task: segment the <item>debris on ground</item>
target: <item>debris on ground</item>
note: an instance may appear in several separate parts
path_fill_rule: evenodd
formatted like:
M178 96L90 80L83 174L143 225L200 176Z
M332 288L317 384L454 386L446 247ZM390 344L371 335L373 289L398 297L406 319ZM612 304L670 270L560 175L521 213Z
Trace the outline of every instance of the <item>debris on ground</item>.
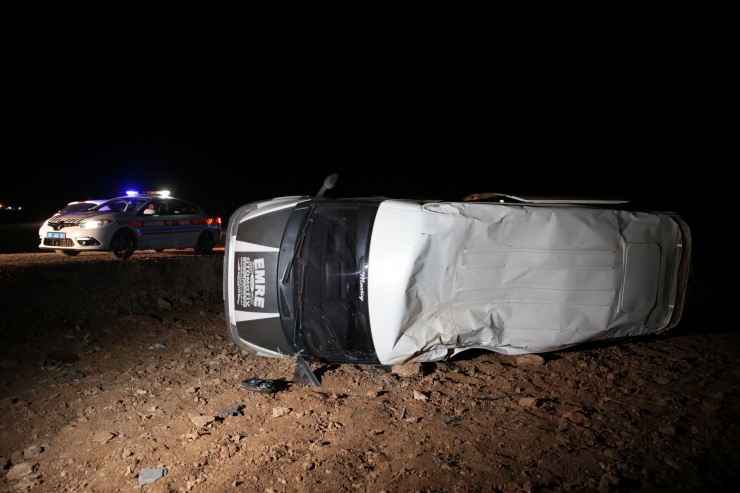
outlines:
M144 485L152 483L165 476L167 472L166 468L142 468L139 473L138 480L139 485Z
M75 370L66 370L68 371L63 371L59 373L54 377L58 379L69 378L75 381L83 379L85 376L83 373Z
M149 349L164 349L168 347L165 344L157 343L156 343L154 345L149 347Z
M274 381L270 380L253 377L247 380L241 381L241 387L245 389L260 393L271 393L275 391Z
M230 409L222 409L218 411L219 414L223 416L229 417L230 416L237 416L241 415L240 407L239 404L234 404L232 408Z

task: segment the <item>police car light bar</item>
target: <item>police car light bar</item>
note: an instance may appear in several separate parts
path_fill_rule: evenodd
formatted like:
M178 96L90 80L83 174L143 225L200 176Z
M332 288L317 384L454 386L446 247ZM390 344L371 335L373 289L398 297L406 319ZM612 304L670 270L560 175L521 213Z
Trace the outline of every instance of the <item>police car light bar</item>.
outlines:
M166 197L170 195L170 191L166 190L160 190L156 191L148 191L145 193L152 195L159 195L165 197Z
M139 192L135 191L126 191L126 194L129 196L133 196L138 195Z

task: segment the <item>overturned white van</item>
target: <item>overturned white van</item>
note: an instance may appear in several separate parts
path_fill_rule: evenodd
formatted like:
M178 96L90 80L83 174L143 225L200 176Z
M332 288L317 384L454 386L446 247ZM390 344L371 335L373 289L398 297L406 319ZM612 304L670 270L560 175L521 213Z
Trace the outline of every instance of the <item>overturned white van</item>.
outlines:
M436 202L379 198L335 199L323 198L324 187L318 197L285 197L244 205L232 215L228 227L224 268L224 293L228 332L237 347L267 357L298 354L307 360L341 363L392 364L443 360L467 349L476 348L511 354L552 351L583 342L659 333L677 325L682 313L690 264L691 240L689 227L675 214L630 210L620 201L532 199L494 194L475 195L461 202Z

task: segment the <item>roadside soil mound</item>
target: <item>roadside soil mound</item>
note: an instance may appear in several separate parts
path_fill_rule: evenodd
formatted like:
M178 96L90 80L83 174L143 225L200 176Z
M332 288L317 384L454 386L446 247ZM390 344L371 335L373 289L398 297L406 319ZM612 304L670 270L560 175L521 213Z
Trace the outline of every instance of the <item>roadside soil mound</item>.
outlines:
M222 256L216 255L201 256L181 253L161 254L138 252L126 261L114 260L108 252L82 254L77 257L67 258L52 254L1 255L0 264L0 329L6 338L30 332L37 335L71 325L81 326L110 314L140 314L162 309L166 310L208 301L222 300Z
M294 361L258 358L239 351L227 336L221 299L221 256L135 258L123 263L111 260L47 259L43 265L0 259L2 342L0 356L0 491L49 491L125 492L140 489L138 478L143 469L166 469L165 476L142 488L150 492L306 491L435 492L468 491L729 491L738 480L740 450L738 446L740 366L737 356L740 338L735 334L672 335L620 344L584 346L531 359L470 352L450 362L389 369L358 365L312 364L323 387L300 387L292 382ZM278 392L266 395L242 389L239 382L251 377L275 379ZM237 409L236 416L218 412Z

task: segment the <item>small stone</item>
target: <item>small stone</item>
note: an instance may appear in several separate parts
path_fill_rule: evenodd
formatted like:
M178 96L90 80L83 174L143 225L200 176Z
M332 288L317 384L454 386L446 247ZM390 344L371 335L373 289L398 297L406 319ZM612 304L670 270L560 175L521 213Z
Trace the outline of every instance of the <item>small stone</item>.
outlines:
M678 471L681 471L681 467L679 463L676 460L669 456L664 457L664 462L671 467L672 467Z
M36 463L28 462L21 462L10 469L5 477L9 481L16 481L28 476L33 473L34 469L37 465Z
M312 462L304 462L302 465L303 470L306 471L312 470L315 466L316 465Z
M159 297L157 301L158 307L161 309L169 310L172 306L172 303L161 297Z
M674 436L676 435L676 431L674 426L667 426L663 427L658 427L658 431L666 435Z
M147 394L147 391L143 389L139 389L136 391L138 395L142 395Z
M696 426L692 426L690 430L692 434L698 434L699 432L698 428Z
M654 379L655 382L661 385L666 385L670 383L670 380L664 377L659 376L655 376Z
M568 419L572 422L576 424L580 424L586 421L586 417L582 414L578 412L570 412L572 413L568 413L564 414L564 417Z
M272 409L272 416L276 418L284 416L290 413L291 409L286 407L277 407Z
M218 378L214 378L207 381L207 384L214 386L220 385L222 382L222 380Z
M711 396L713 397L711 398L719 400L724 398L725 396L726 395L722 392L719 392Z
M717 405L706 402L699 407L705 413L709 414L713 414L717 412L719 408Z
M544 365L545 361L543 358L538 355L534 354L524 354L522 355L518 355L515 359L517 366L521 367L524 366L540 367L540 366Z
M604 451L604 455L616 461L623 461L623 458L621 454L619 454L616 450L610 449L608 449Z
M370 390L372 391L369 391L365 394L369 397L374 398L378 396L378 392L374 391Z
M422 367L420 363L408 363L410 364L395 365L391 367L391 372L401 377L411 377L420 376L422 373Z
M192 394L193 393L197 392L198 388L194 387L190 387L186 389L186 393Z
M23 454L25 459L28 460L38 455L42 452L42 448L37 445L32 445L30 446L24 450Z
M610 485L617 485L619 482L619 478L607 473L602 476L599 482L598 489L598 493L608 493L610 490Z
M404 420L407 422L413 424L418 423L420 419L419 417L409 417Z
M423 393L417 390L413 390L413 396L415 400L424 401L428 401L429 397Z
M519 399L519 405L526 408L535 407L536 403L536 398L526 397L524 398Z
M185 353L190 353L191 351L191 349L190 348L186 348L182 351Z
M116 435L112 433L104 431L102 431L94 434L92 438L93 443L94 442L98 442L102 445L107 443L114 438L115 438Z
M204 427L213 422L216 419L212 416L200 415L195 416L189 413L189 417L192 423L196 426L200 428Z
M31 489L39 483L35 480L37 475L34 474L29 476L22 479L18 482L13 485L13 489L16 491L27 491Z

